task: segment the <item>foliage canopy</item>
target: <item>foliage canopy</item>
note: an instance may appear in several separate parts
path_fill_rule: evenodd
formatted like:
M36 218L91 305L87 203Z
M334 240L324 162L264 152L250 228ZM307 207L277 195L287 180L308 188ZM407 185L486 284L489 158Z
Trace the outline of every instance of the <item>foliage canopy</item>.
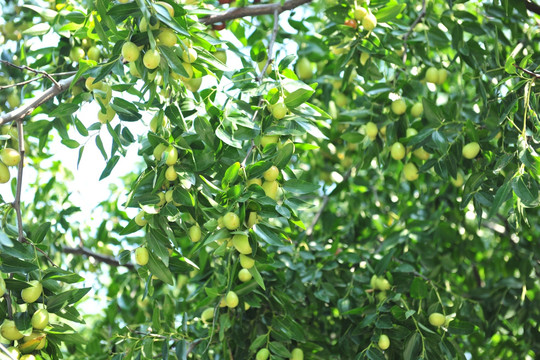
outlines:
M13 346L40 359L254 359L328 359L534 359L540 352L539 154L540 7L528 0L474 1L326 1L292 0L267 4L221 1L80 0L2 1L0 99L3 148L0 165L2 187L0 245L2 349ZM60 140L62 151L78 152L78 167L95 167L101 179L117 176L121 181L95 211L100 223L80 217L80 206L71 194L72 171L54 157ZM114 172L134 147L138 156L129 174ZM97 148L106 164L100 169L87 152Z

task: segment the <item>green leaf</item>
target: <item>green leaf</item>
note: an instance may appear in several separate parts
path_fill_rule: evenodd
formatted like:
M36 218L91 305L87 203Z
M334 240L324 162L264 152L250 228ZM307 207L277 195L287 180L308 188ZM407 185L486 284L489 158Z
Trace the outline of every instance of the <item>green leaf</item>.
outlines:
M379 349L374 347L371 347L367 350L366 355L369 360L386 360L385 356L384 355Z
M537 207L540 202L538 189L537 182L528 176L524 175L514 179L512 183L512 188L514 192L520 199L524 206L529 207Z
M109 176L112 171L120 158L118 155L115 155L108 161L106 166L101 175L100 176L99 180L101 180Z
M286 167L290 160L294 152L294 144L290 142L287 142L282 148L278 150L276 156L273 161L274 165L280 169L282 169Z
M287 349L281 342L277 342L273 341L275 342L270 342L268 347L272 354L276 355L281 357L290 358L291 356L290 352Z
M451 321L449 326L448 331L450 334L461 335L469 335L473 333L475 328L475 326L471 323L470 322L457 319L453 319L455 320Z
M261 238L262 240L271 245L281 246L284 244L283 243L278 235L270 228L262 224L257 224L253 226L253 230L255 234Z
M80 145L76 140L68 139L63 139L62 138L61 143L68 147L72 149L78 148Z
M294 180L289 180L284 183L283 185L283 189L298 195L307 194L317 191L320 187L321 186L313 184L302 180L298 180L292 179Z
M69 290L65 292L58 294L53 295L46 298L47 310L50 312L55 313L59 311L63 308L67 306L75 303L82 299L92 288L84 288L78 289Z
M388 21L393 19L398 15L406 8L406 4L399 4L395 1L391 1L383 8L378 10L375 14L376 18L377 18L378 22L388 22Z
M424 280L418 277L415 277L411 285L410 290L411 297L417 299L422 299L427 297L428 295L428 289L426 284Z
M414 332L409 338L406 342L405 345L403 352L403 359L406 360L416 360L418 355L419 349L420 335L416 332Z
M165 264L151 251L149 251L149 261L147 266L151 273L161 280L167 284L173 285L173 279L172 274Z
M253 266L253 267L249 269L249 271L252 275L257 284L264 290L266 290L266 288L264 284L264 281L257 268L255 267L257 266Z
M236 180L237 179L240 168L240 162L236 162L230 166L229 167L226 171L223 177L222 182L222 188L225 189L231 184L233 184Z
M511 198L512 181L507 181L498 189L494 199L492 205L489 210L488 219L493 217L498 211L501 208L503 204Z

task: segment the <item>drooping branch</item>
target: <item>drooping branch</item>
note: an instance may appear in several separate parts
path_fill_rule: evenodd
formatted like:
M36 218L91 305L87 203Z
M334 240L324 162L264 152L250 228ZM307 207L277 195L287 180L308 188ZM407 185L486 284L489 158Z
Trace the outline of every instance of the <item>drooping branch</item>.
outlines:
M540 5L536 5L538 4L532 2L532 1L527 0L523 0L527 10L528 10L539 15L540 15Z
M122 264L116 259L113 257L104 255L94 252L88 248L82 247L70 248L72 247L64 247L63 250L64 253L78 255L82 255L94 258L96 261L110 265L115 267L122 266L130 269L134 269L134 265L130 263Z
M417 24L422 20L426 13L426 0L422 0L422 8L414 22L411 25L407 33L404 35L403 40L404 43L403 48L403 55L402 60L405 65L407 58L407 42L409 37L412 33Z
M277 11L280 14L285 11L293 9L300 6L311 2L313 0L287 0L282 4L279 2L272 4L255 5L244 7L233 8L225 12L209 16L199 19L200 22L207 25L245 17L273 14Z
M24 132L23 124L21 119L17 120L18 142L18 151L20 155L20 160L18 166L18 172L17 179L16 192L14 201L12 205L15 210L17 219L18 231L18 239L20 243L24 242L23 223L22 219L21 204L22 182L23 178L24 160L25 153L24 138Z
M20 70L26 70L42 76L47 78L51 81L52 81L55 86L59 86L58 82L49 74L45 71L37 70L25 65L20 66L12 63L5 60L0 60L0 62L6 65L16 68Z
M68 78L58 82L58 86L55 85L45 91L40 95L36 97L26 104L0 117L0 126L14 121L21 120L25 117L29 115L38 107L50 99L59 94L67 90L73 81L75 76L72 76Z

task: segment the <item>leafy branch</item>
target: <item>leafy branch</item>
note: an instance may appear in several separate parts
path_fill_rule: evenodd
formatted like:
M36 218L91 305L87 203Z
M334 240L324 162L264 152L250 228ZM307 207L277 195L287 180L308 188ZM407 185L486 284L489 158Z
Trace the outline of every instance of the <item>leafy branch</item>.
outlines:
M44 71L37 70L25 65L20 66L12 63L5 60L0 60L0 63L16 68L20 70L26 70L42 76L50 80L54 85L58 87L59 85L58 83L51 75Z
M283 3L279 2L272 4L254 5L245 7L233 8L225 12L204 17L198 20L202 23L207 25L245 17L273 14L277 11L278 15L285 11L293 9L300 6L311 2L313 0L288 0Z
M131 269L134 269L134 265L130 263L123 264L113 257L97 253L87 248L81 246L76 248L66 247L63 248L63 252L67 254L82 255L93 258L97 261L103 263L116 267L121 266Z
M404 36L403 38L404 48L402 60L405 65L407 58L407 41L409 37L412 33L417 24L422 20L426 13L426 0L422 0L422 6L421 10L418 14L417 18L415 20L411 25L408 31Z

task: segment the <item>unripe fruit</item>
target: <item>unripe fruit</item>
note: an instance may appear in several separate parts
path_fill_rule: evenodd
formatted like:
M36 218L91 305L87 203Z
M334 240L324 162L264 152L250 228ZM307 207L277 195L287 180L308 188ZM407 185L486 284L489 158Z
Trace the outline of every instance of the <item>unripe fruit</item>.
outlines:
M193 92L197 92L199 89L202 83L202 77L198 77L200 78L183 79L184 85L189 91Z
M144 211L140 211L136 216L134 219L134 222L139 226L144 226L149 222L143 217L146 215Z
M139 30L140 28L141 32L146 32L148 29L148 23L146 19L147 18L142 18L139 25ZM157 21L155 25L151 25L150 28L150 30L156 30L158 29L160 25L159 21Z
M251 280L252 278L252 277L251 273L246 269L244 268L240 270L238 274L238 277L241 282L246 282Z
M409 181L413 181L417 179L418 179L419 176L417 167L412 163L408 163L403 167L403 171L405 178Z
M227 62L227 55L226 50L218 50L213 53L213 54L218 60L224 64L228 63Z
M0 162L0 183L7 183L10 179L10 173L8 168L4 163Z
M368 122L365 126L366 137L367 135L372 141L375 140L377 135L378 131L377 125L372 122Z
M378 345L381 350L385 350L389 348L390 344L390 340L387 335L383 334L379 337Z
M121 52L124 59L129 62L133 62L137 60L140 56L140 51L136 44L132 42L128 41L123 44Z
M144 247L140 247L135 250L135 260L137 264L141 266L145 266L148 263L149 259L149 255L148 250Z
M422 148L417 148L413 153L414 156L422 160L426 160L429 159L430 155L429 153Z
M226 296L225 300L226 304L229 308L234 308L238 305L239 301L238 297L236 293L232 291L229 291Z
M94 96L97 100L99 98L103 104L108 104L112 98L112 89L109 85L105 84L104 83L100 89L95 89L94 92Z
M335 95L335 103L340 107L345 107L348 103L348 97L344 94L340 92Z
M80 47L76 46L71 49L69 57L74 62L78 62L85 57L85 51Z
M438 69L434 67L431 67L427 69L425 77L426 81L434 84L438 83L439 76Z
M298 61L296 65L296 72L300 80L307 80L311 78L312 78L313 74L311 63L307 58L303 57L298 60Z
M363 52L362 54L361 52L360 59L360 63L363 65L365 65L369 59L370 58L370 54Z
M267 145L270 144L277 143L279 139L279 135L266 135L261 138L260 143L263 148Z
M233 236L232 241L234 246L237 250L239 252L246 255L252 253L252 249L249 243L249 240L247 235L237 234Z
M204 310L201 315L201 320L206 323L214 317L214 308L208 308Z
M223 217L223 223L225 227L229 230L237 230L240 225L240 219L238 215L232 212L227 212Z
M140 72L137 67L136 63L134 62L130 63L129 64L129 71L131 75L137 78L142 78L142 76Z
M467 144L463 147L462 152L463 156L468 159L472 159L476 157L480 151L480 147L478 143L476 142L472 142Z
M253 184L258 184L256 185L262 186L262 179L258 178L252 178L254 179L249 179L247 182L247 187L248 187Z
M407 138L417 135L417 133L418 133L416 129L412 128L407 128L406 133L406 137L409 137Z
M149 49L145 54L143 58L143 63L145 67L151 70L152 70L158 67L160 63L160 55L158 51L154 49Z
M277 181L270 181L272 182L265 181L262 185L262 187L265 192L266 196L274 200L277 200L278 195L279 185Z
M116 113L112 107L108 105L105 107L106 112L103 112L100 108L100 111L98 113L98 119L100 123L105 124L109 122L115 117Z
M192 242L198 242L201 238L201 230L199 226L197 225L193 225L195 226L190 227L189 232L189 237Z
M388 280L383 277L377 277L375 281L375 288L379 290L384 291L388 290L392 287L391 286Z
M447 72L445 69L439 69L438 72L438 78L437 82L439 85L444 83L446 81L448 73Z
M0 297L1 297L5 294L6 290L6 286L5 281L1 276L0 274Z
M255 260L252 258L246 255L242 254L240 254L240 265L245 269L249 269L253 267L255 263Z
M5 339L13 341L14 340L19 340L23 338L23 334L18 330L13 320L10 320L6 319L0 329L1 334Z
M405 113L406 111L406 104L404 100L402 99L397 99L392 102L391 107L392 112L397 115L401 115Z
M252 228L254 225L258 223L258 219L257 214L256 212L250 212L248 218L247 224L248 228Z
M406 151L404 145L399 142L397 142L393 144L391 148L391 157L396 160L400 160L404 158L405 156Z
M19 164L21 158L20 154L17 150L10 148L5 148L0 151L0 156L1 160L5 165L10 166L15 166Z
M33 332L28 336L24 336L23 341L25 342L19 345L21 352L26 353L43 349L46 344L46 334L41 332ZM27 349L25 345L29 345Z
M257 62L257 65L260 73L263 69L266 64L267 60L267 58L264 59L264 60ZM271 74L272 70L272 66L270 65L269 65L266 70L266 75L267 75Z
M414 117L419 117L422 115L423 111L423 104L420 102L418 102L414 104L411 109L411 115Z
M19 360L36 360L36 357L34 355L30 354L26 354L26 355L21 356Z
M298 348L296 348L291 351L291 356L290 360L302 360L304 359L304 355L302 349Z
M444 315L436 312L429 315L429 323L433 326L439 327L443 325L445 323L446 319Z
M159 143L154 149L153 153L154 157L157 161L160 161L164 152L167 148L167 145L163 144L164 143Z
M165 7L169 14L171 18L174 17L174 8L170 4L163 1L157 1L156 4L158 4L164 7Z
M278 168L274 165L264 172L263 176L265 180L269 182L274 181L278 178L279 174L280 173Z
M377 18L371 13L369 13L365 15L365 16L362 20L362 25L366 31L371 31L376 27L377 23Z
M167 203L173 202L176 206L176 204L173 200L173 189L169 189L165 194L165 199Z
M373 275L370 280L370 285L372 289L374 289L378 290L377 285L377 279L378 279L377 275Z
M47 310L45 309L38 309L33 315L31 319L31 323L33 328L38 330L42 330L43 329L48 325L49 321L49 314Z
M9 105L11 109L18 107L20 104L21 103L19 95L15 92L12 92L8 95L7 100Z
M259 350L256 355L256 360L266 360L269 358L270 354L269 350L265 348L263 348Z
M87 55L90 60L96 61L96 62L100 60L101 54L100 49L94 46L93 46L88 49Z
M452 184L456 187L460 187L462 186L464 182L464 178L462 172L458 170L456 178L451 178L451 180Z
M285 104L281 101L280 101L273 106L271 111L273 116L278 120L284 118L287 113L288 110Z
M171 182L176 180L178 177L178 175L174 167L175 166L169 166L166 171L165 174L166 179Z
M166 164L170 166L175 164L177 162L178 158L178 152L176 148L173 146L171 145L165 150L167 155L166 162Z
M354 15L355 19L360 21L364 19L368 13L367 9L363 8L364 7L359 7L354 10Z
M92 91L96 89L101 89L104 84L101 81L97 82L94 83L95 78L93 77L88 77L85 82L85 84L86 88L90 91Z
M41 295L43 290L42 284L38 281L37 280L33 280L28 283L32 286L26 288L21 291L21 296L22 300L26 303L32 303L36 301Z
M189 47L183 51L182 56L182 60L187 63L191 63L190 64L196 61L198 57L197 51L194 49L190 47Z
M174 31L170 29L163 29L158 36L158 39L159 43L163 45L168 47L172 47L176 44L178 39Z
M159 201L156 205L157 207L161 207L166 203L165 194L162 192L161 192L157 193L157 194L160 200Z
M14 359L19 359L20 355L20 351L16 348L12 346L11 346L7 348L7 351L11 357L11 358L7 358L5 356L4 353L0 352L0 359L5 360L11 360L12 357ZM3 355L4 357L2 357Z

